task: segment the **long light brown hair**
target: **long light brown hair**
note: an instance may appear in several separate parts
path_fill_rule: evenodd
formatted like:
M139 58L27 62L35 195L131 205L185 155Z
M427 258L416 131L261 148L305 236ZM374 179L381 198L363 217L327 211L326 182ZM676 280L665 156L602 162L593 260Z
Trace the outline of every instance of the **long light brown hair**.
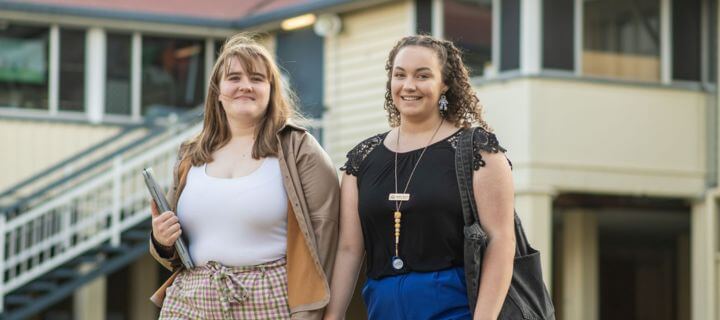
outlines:
M213 68L207 94L204 110L204 124L201 133L183 146L181 152L184 160L188 159L193 166L198 166L213 161L211 154L229 142L231 137L227 116L219 99L220 91L219 87L221 79L229 72L231 63L236 57L242 63L244 69L249 73L264 67L270 84L270 95L267 110L257 125L252 153L254 159L278 155L277 131L281 129L287 121L297 117L295 110L294 94L284 87L280 72L271 54L248 34L241 33L231 37L226 41Z
M449 87L445 94L448 101L448 110L440 114L448 121L459 127L469 127L475 123L487 130L491 130L482 117L483 109L475 92L470 83L468 69L463 62L461 50L451 42L426 35L415 35L402 38L390 51L386 64L387 78L384 108L387 112L390 125L394 127L400 126L400 114L392 99L391 87L392 73L394 66L394 60L399 51L406 46L419 46L428 48L434 51L439 59L439 63L442 69L442 82Z

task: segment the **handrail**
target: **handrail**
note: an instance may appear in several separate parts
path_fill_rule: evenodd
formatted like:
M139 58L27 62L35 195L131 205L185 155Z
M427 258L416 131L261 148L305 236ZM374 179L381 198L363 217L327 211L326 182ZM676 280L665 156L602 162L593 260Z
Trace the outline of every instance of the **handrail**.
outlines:
M60 186L81 176L105 164L114 157L122 154L134 148L139 144L143 144L159 136L164 133L180 130L184 127L192 124L193 120L202 115L202 108L197 108L183 113L171 126L165 126L153 125L148 133L140 138L132 141L110 153L95 160L79 168L70 174L56 179L46 184L30 194L17 199L11 204L4 207L0 206L0 215L6 215L19 209ZM74 156L67 160L63 161L63 165L54 166L51 170L45 170L42 175L38 174L12 187L15 188L30 185L33 181L53 172L62 169L70 160L77 161L83 157L89 155L90 151L85 149L85 152ZM105 143L110 143L118 140L117 139L102 141ZM99 149L103 146L94 145L93 150ZM7 196L8 191L2 194ZM149 128L145 125L140 127Z
M44 201L13 217L0 215L0 313L3 309L3 296L46 273L66 263L105 242L118 247L121 241L121 234L149 217L148 195L140 174L143 167L156 166L156 179L166 189L172 180L172 166L176 159L177 146L201 130L202 123L195 123L176 131L151 146L135 145L139 152L125 152L106 159L108 170L101 171Z
M0 199L14 194L17 190L33 183L37 180L47 175L63 169L68 165L105 146L109 143L112 143L129 134L138 129L145 128L145 124L137 124L126 127L116 134L108 138L98 142L71 156L13 185L0 192Z

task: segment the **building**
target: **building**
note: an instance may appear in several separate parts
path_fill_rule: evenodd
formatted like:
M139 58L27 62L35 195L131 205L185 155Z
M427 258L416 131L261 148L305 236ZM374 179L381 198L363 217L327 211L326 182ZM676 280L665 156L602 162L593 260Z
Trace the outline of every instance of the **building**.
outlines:
M687 0L591 1L571 0L223 1L156 3L135 1L32 0L0 2L0 145L9 151L0 157L3 215L0 219L1 290L5 316L26 315L41 319L142 319L156 316L146 297L166 276L145 253L149 211L138 171L142 166L169 167L178 143L198 130L195 108L202 103L205 79L223 38L239 31L257 31L287 71L287 78L300 95L303 110L338 168L346 152L363 138L389 128L382 107L385 85L384 66L388 51L401 36L426 32L453 40L463 48L488 120L513 159L517 207L532 243L543 252L546 281L553 294L559 319L719 319L718 163L718 6L716 0ZM355 301L349 316L363 318L361 301Z

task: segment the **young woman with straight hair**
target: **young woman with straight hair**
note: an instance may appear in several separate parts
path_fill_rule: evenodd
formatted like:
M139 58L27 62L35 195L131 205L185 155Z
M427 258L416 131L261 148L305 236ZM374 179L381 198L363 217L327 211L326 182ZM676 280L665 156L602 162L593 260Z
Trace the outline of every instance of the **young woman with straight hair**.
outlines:
M168 198L173 210L160 213L153 204L150 252L163 266L173 271L173 275L155 295L157 303L163 303L159 319L320 319L330 296L328 281L336 252L339 203L339 188L336 172L329 158L318 143L307 131L293 123L294 107L283 85L278 68L269 52L246 35L235 35L225 43L213 68L205 106L203 129L199 135L181 146L174 174L174 183ZM196 267L189 270L183 268L173 247L174 243L181 235L185 238Z

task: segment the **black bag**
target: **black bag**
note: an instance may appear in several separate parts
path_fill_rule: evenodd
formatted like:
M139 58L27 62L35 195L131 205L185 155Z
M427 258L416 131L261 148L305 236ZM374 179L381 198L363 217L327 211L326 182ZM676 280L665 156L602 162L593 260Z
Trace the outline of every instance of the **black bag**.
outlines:
M555 320L552 300L543 281L541 266L540 253L530 246L519 218L515 212L514 217L516 241L516 250L511 284L498 318L502 320L511 319ZM472 179L473 144L474 128L464 130L459 139L455 160L458 184L461 197L465 227L464 228L464 263L469 305L474 312L479 289L483 255L488 243L488 239L478 220L477 209L474 199Z

